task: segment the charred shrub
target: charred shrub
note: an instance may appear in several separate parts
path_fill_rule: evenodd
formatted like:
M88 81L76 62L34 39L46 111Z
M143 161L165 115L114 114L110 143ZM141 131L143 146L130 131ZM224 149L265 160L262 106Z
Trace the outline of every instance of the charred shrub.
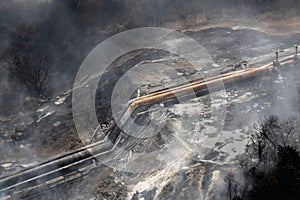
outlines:
M45 91L47 80L49 77L50 69L53 64L53 58L51 57L49 49L46 46L47 41L44 40L43 35L38 33L34 26L23 26L13 31L10 32L10 45L5 54L5 57L9 64L9 69L11 77L27 87L29 90L34 92L40 95L43 95Z

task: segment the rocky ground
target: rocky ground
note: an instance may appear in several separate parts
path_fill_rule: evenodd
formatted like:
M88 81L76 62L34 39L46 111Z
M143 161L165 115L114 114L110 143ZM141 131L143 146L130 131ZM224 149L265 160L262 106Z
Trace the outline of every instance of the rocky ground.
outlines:
M233 170L229 164L235 163L235 156L242 153L248 137L254 130L252 125L260 119L271 114L275 114L284 119L294 116L298 120L300 111L299 93L300 83L297 77L300 67L295 65L270 76L266 76L240 84L208 96L190 100L184 103L171 106L166 108L171 114L166 124L171 127L176 141L184 146L184 152L178 152L182 157L178 158L171 166L167 165L162 169L140 174L123 172L103 166L82 179L58 187L52 190L39 194L39 199L177 199L223 199L218 194L223 194L223 178L227 171ZM7 175L45 159L77 148L82 145L74 126L71 107L71 90L50 99L41 99L38 105L29 111L0 117L1 134L0 149L5 153L0 155L0 175ZM227 65L234 64L246 60L251 64L274 58L274 50L291 48L300 39L300 34L296 34L275 36L252 29L222 28L212 28L204 30L188 31L184 32L200 43L215 61L213 69L224 69ZM174 55L158 52L148 52L141 51L115 63L112 69L126 69L134 66L138 67L143 59L153 62L169 64L175 61L179 67L186 62L174 58ZM215 123L220 121L217 115L214 119L210 114L213 105L216 111L225 109L225 123L223 129L216 129ZM107 85L118 78L115 74L110 72L103 81ZM97 114L102 123L109 122L110 114L103 115ZM154 75L149 74L147 81L153 81L152 86L157 86L158 80L149 77L155 77L155 72ZM102 101L97 112L102 112L101 107L105 106L108 101ZM212 135L215 136L212 143L208 142ZM30 104L31 100L25 97L24 101ZM185 116L195 120L185 120ZM177 154L178 149L174 149L173 154ZM194 113L199 108L201 113ZM38 197L28 197L33 199ZM162 156L168 157L168 154Z

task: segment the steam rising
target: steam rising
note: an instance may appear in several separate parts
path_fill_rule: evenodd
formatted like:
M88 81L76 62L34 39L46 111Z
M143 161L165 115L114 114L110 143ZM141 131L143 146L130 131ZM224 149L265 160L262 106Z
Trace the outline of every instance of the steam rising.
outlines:
M297 20L293 26L283 23L298 17L300 12L300 2L296 0L292 1L264 1L256 0L250 1L220 0L151 0L147 1L133 0L129 1L117 0L12 0L0 2L0 68L1 72L0 87L0 151L7 153L0 156L0 176L2 168L12 168L16 166L25 166L80 146L71 116L70 91L78 68L89 51L106 38L125 30L145 26L159 26L182 30L206 48L216 63L214 67L219 69L246 60L252 63L258 63L263 60L273 60L275 56L274 51L278 49L286 49L299 42L300 34L281 35L288 32L290 27L295 27L290 32L299 32ZM123 178L126 184L134 184L128 194L128 199L148 195L158 199L191 194L203 199L222 199L225 188L222 180L227 171L233 170L226 164L235 162L235 156L243 150L254 124L264 117L273 113L283 120L293 116L299 121L300 104L299 99L300 84L298 75L300 68L298 64L267 77L227 89L225 96L220 96L220 102L213 102L227 109L226 125L222 131L206 125L209 121L219 119L207 119L207 97L203 97L203 119L181 125L174 120L172 125L179 129L185 128L186 136L178 136L192 146L196 152L186 160L156 173L137 176L125 174L120 175L110 171L106 173ZM46 87L45 97L41 97L29 89L14 76L7 50L12 47L13 35L22 35L24 28L30 26L40 36L39 40L43 42L39 50L50 54L53 61ZM213 149L197 153L197 145L204 141L194 136L206 128L213 134L222 133L219 143L213 144ZM175 106L170 109L179 115L192 110L193 100L184 104ZM11 140L18 132L27 139L17 141ZM124 188L119 179L111 185ZM75 199L81 198L75 192L68 197ZM56 192L53 198L59 198L64 191ZM243 177L237 173L236 178L243 184ZM10 165L20 158L26 158L16 164ZM206 157L189 158L200 154ZM85 190L80 185L78 190ZM180 193L184 188L187 192Z

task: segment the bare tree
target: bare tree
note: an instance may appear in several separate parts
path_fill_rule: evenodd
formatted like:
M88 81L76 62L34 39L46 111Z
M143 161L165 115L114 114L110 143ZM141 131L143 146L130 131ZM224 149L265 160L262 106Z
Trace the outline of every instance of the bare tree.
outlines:
M237 159L241 167L247 171L251 169L265 169L267 165L269 167L275 165L278 159L278 155L277 153L279 147L286 147L291 144L291 141L295 133L294 129L293 120L289 120L280 122L277 116L271 116L264 119L262 123L254 126L256 131L256 132L252 134L250 138L250 142L246 145L244 154L237 157Z
M100 0L70 0L69 5L71 9L76 11L83 12L96 12L103 8L104 1Z
M229 173L225 176L224 181L227 185L227 196L229 200L234 200L239 199L239 194L238 196L239 190L238 192L240 183L239 182L235 180L234 174L231 172Z
M19 79L21 83L27 85L28 89L33 90L39 94L39 95L43 95L45 85L49 74L51 63L52 65L51 57L47 54L48 52L46 48L43 44L44 41L40 38L35 30L33 26L25 26L12 32L11 33L11 45L7 51L6 56L10 64L10 70L14 76Z

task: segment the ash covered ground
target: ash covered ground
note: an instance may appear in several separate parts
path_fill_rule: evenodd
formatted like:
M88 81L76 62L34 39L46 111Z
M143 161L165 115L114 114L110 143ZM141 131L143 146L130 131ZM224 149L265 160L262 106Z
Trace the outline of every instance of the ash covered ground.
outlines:
M167 123L171 130L171 135L176 135L175 140L185 148L175 148L173 153L181 155L174 164L152 172L142 173L126 173L103 166L82 178L36 195L26 199L173 199L222 199L222 195L224 174L233 168L236 155L242 153L250 134L254 132L253 124L272 113L283 119L294 117L299 121L300 104L299 100L300 82L298 77L300 65L296 64L288 67L272 74L237 84L222 92L218 92L182 103L165 107L172 114L168 116ZM67 91L63 94L60 94L48 101L40 102L35 112L24 113L21 130L11 130L12 124L16 124L19 117L7 116L11 119L2 117L1 124L1 132L4 133L1 140L1 151L6 153L1 154L1 175L8 175L47 158L82 146L73 124L70 95L72 91ZM251 65L264 60L272 60L275 56L274 51L278 49L292 49L287 51L294 52L293 45L300 39L300 34L275 36L257 30L233 28L213 28L197 31L185 31L184 33L196 40L202 45L215 61L215 65L207 70L226 69L227 65L234 64L247 60ZM188 76L192 73L186 67L179 69L185 62L177 60L176 56L159 52L140 51L125 59L120 59L121 63L114 63L112 69L116 67L124 70L133 67L138 67L143 60L152 63L175 63L179 71L177 76ZM221 119L209 116L213 105L216 111L225 109L225 123L223 129L218 129L213 125ZM159 77L165 81L154 79L156 74L142 77L153 87L168 83L173 77ZM117 75L111 72L102 83L110 84L112 80L117 79ZM103 123L109 121L111 115L99 116ZM8 136L12 131L18 139L14 141ZM191 120L183 120L185 116L198 116ZM99 112L101 113L101 106L108 106L102 100ZM208 141L213 137L212 144ZM132 158L126 158L130 163ZM163 131L159 136L164 137ZM166 145L169 138L165 138ZM200 110L200 114L194 111ZM203 135L204 132L210 136Z

